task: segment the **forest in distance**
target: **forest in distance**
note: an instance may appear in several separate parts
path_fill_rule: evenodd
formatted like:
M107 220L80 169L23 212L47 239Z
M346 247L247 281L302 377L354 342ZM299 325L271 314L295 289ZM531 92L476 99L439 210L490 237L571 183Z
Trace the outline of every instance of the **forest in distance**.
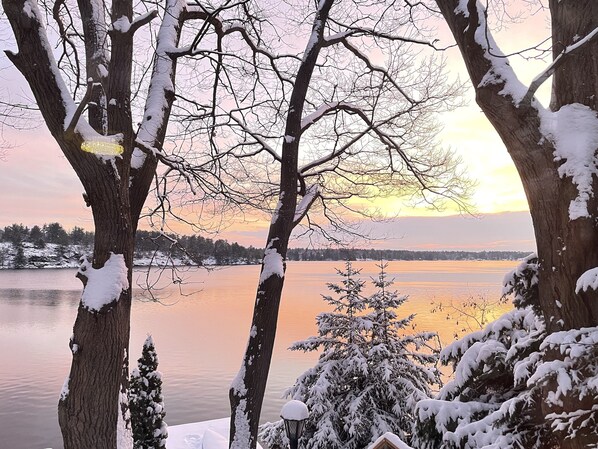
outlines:
M13 224L0 230L0 268L18 268L41 267L48 263L60 263L68 259L75 262L86 253L90 253L93 245L94 234L77 226L68 231L59 223L55 222L41 226L36 225L30 228L21 224ZM140 230L136 233L135 250L135 258L139 260L157 255L161 261L166 258L190 265L214 264L219 265L246 264L257 264L261 261L263 250L252 246L247 247L222 239L212 239L197 235L191 236ZM290 248L286 260L295 261L415 260L433 261L438 260L516 260L527 256L528 252L508 251L425 251L394 249L330 248Z

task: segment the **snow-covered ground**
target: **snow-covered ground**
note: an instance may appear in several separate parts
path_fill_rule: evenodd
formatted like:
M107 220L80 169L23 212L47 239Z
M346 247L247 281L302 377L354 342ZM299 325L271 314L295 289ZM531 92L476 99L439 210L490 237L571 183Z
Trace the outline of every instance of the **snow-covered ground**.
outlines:
M173 426L168 426L168 438L166 444L167 449L228 449L230 417L207 421ZM259 444L257 448L262 448Z
M22 268L79 268L81 263L80 260L82 256L90 256L92 252L92 247L81 245L61 245L50 243L46 244L44 248L36 248L34 244L29 242L22 242L24 262ZM170 258L168 255L160 252L154 253L149 252L139 257L135 257L135 266L141 267L154 266L179 266L194 265L189 259ZM14 268L16 256L16 248L9 242L0 242L0 269L9 269ZM210 257L203 260L203 265L216 265L215 259Z
M229 431L230 417L206 421L173 426L168 426L168 438L166 444L167 449L228 449ZM383 441L392 444L398 449L413 449L392 433L388 432L380 437L374 444L370 446L370 449L381 446ZM263 448L258 443L257 448Z
M50 243L46 244L44 248L36 248L33 243L27 242L22 242L24 262L23 268L78 268L80 263L79 258L89 252L87 247L80 245L70 245L66 246ZM15 264L16 250L14 246L8 242L0 242L0 268L13 268Z

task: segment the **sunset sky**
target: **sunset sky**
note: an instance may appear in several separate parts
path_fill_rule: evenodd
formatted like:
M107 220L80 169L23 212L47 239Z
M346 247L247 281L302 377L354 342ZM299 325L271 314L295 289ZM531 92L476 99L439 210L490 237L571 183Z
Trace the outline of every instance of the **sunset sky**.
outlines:
M459 216L449 209L441 212L410 208L400 199L387 199L378 204L391 215L399 213L399 218L392 223L370 225L373 236L386 239L373 241L372 246L383 248L493 250L491 249L533 250L535 246L530 218L525 197L516 171L502 143L473 100L473 91L469 87L466 97L468 105L440 117L444 128L441 137L442 145L452 147L462 159L467 172L477 184L472 200L474 215ZM3 153L0 163L0 228L15 222L30 226L56 221L68 228L79 226L92 230L91 213L84 205L81 194L83 190L74 173L43 125L31 130L17 130L4 126L2 130L3 139L14 146ZM530 17L526 22L501 31L496 37L504 52L508 53L530 43L537 44L547 36L543 17L538 15ZM234 223L218 237L246 245L263 246L268 223L256 221L251 223ZM9 91L12 102L32 97L24 81L2 53L0 57L0 99ZM513 57L511 63L522 81L527 84L547 63L542 61L531 61ZM467 76L457 49L447 50L447 63L450 74L467 81ZM450 42L448 30L441 28L442 45ZM7 30L0 31L0 42L6 42ZM545 85L541 94L545 103L549 86Z

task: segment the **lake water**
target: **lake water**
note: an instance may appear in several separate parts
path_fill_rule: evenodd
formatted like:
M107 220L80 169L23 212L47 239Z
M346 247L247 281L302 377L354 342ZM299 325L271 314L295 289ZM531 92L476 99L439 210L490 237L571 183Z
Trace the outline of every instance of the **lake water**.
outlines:
M228 416L228 385L238 370L248 334L259 266L236 266L207 272L203 270L189 272L184 296L172 287L159 291L161 303L138 300L133 303L131 346L132 363L140 356L141 346L148 332L153 335L160 361L168 424L173 425ZM80 282L74 277L75 269L0 271L0 447L10 449L62 448L56 413L58 396L70 366L69 339L76 314L80 293ZM401 315L417 313L417 329L438 331L445 343L451 341L456 326L444 313L431 313L432 301L457 304L471 297L483 296L491 300L499 297L503 275L517 264L513 261L402 261L390 263L388 269L398 292L410 294L410 299L400 310ZM266 421L276 419L285 400L279 397L298 375L314 364L318 354L294 353L286 349L292 342L316 334L315 316L327 307L319 295L327 293L326 283L341 280L335 274L335 267L342 267L343 262L289 262L281 309L275 350L262 417ZM377 273L374 262L355 262L354 267L362 269L362 278L367 279ZM135 296L143 298L139 290Z

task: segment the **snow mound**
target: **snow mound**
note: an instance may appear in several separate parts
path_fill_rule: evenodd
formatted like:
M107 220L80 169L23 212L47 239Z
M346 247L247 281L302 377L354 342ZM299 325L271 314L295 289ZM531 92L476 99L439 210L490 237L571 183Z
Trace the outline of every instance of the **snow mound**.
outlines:
M128 272L124 257L124 255L111 253L111 255L102 268L97 269L93 268L90 262L85 259L80 268L79 272L87 278L87 282L81 299L83 306L92 311L99 311L105 306L119 299L121 292L129 288L128 276Z
M171 426L168 427L168 437L166 443L167 449L228 449L230 418L217 419L200 422ZM258 443L257 448L263 449Z
M309 415L309 412L306 404L301 401L297 400L291 400L284 405L281 412L281 417L286 420L294 420L298 421L307 419Z

